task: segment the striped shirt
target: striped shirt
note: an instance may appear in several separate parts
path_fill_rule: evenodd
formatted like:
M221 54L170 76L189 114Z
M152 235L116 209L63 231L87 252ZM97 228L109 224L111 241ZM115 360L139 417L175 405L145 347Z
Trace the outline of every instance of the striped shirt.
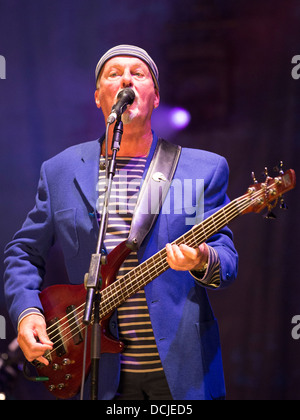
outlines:
M144 291L143 289L130 298L116 310L118 314L119 335L120 339L125 345L125 349L121 356L121 371L141 373L163 370L156 344L151 323ZM104 242L106 249L108 253L114 249L117 245L127 239L129 232L134 211L146 162L146 158L132 158L117 157L116 172L113 181L108 212L109 212L106 236ZM100 160L99 179L98 185L99 197L97 205L97 209L100 216L105 194L105 170L101 169L104 163L104 157L101 156ZM137 252L131 252L120 268L117 278L123 277L129 271L138 265Z

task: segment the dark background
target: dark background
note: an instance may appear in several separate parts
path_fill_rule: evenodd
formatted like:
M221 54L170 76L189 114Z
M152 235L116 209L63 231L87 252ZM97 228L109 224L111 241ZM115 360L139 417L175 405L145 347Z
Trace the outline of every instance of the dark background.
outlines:
M261 180L265 165L270 170L282 159L286 168L299 169L300 123L300 82L292 78L292 58L300 53L300 2L291 0L164 0L151 2L132 0L52 0L0 0L0 54L6 58L6 80L0 80L0 180L1 191L0 221L0 240L2 249L19 227L33 204L41 163L70 145L97 138L103 133L103 121L94 103L94 69L99 58L108 48L121 43L133 43L146 49L159 66L162 106L181 106L189 110L192 116L191 124L183 131L168 131L168 124L160 121L158 108L154 126L161 135L184 146L203 148L226 156L230 167L229 196L234 198L244 193L251 182L251 171ZM289 211L276 210L277 220L265 220L261 215L251 214L240 217L231 224L240 258L239 279L227 290L209 294L220 326L228 399L298 399L300 395L300 342L292 338L292 316L300 314L299 249L299 203L297 188L286 195ZM12 354L0 376L0 386L8 398L24 399L49 398L42 385L32 385L23 381ZM0 352L5 354L15 334L8 318L1 285L0 314L6 318L6 339L0 339ZM13 370L8 369L8 364L13 364Z

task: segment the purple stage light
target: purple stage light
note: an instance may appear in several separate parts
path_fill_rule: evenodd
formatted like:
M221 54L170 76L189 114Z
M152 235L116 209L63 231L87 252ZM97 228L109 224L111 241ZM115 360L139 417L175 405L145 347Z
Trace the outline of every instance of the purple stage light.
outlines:
M161 104L155 111L152 116L152 122L154 130L158 132L160 136L167 138L173 137L178 131L182 130L187 127L191 120L191 116L189 112L183 108L175 107L171 107L167 105Z
M182 108L173 108L170 113L170 121L173 125L176 128L180 130L183 129L188 126L189 122L190 124L191 117L190 113L186 110Z

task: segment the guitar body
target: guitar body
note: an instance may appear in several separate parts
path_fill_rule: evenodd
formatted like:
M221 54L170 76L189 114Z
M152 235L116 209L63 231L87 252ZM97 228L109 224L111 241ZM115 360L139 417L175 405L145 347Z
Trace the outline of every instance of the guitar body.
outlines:
M42 291L40 295L40 299L43 307L47 326L47 332L50 339L54 344L53 350L45 355L49 361L49 365L45 366L44 364L36 363L36 368L40 376L47 377L50 379L44 383L50 392L58 398L71 398L79 392L81 384L83 365L84 343L84 330L85 326L81 323L84 310L86 297L86 290L83 284L81 285L61 285L51 286ZM122 264L131 251L124 242L114 249L107 257L107 264L101 266L102 285L101 290L103 290L113 282L114 282L119 269ZM123 343L117 340L110 335L108 325L111 314L100 320L101 330L101 353L118 353L122 351L124 347ZM85 372L88 374L91 362L90 357L91 325L86 328L88 334Z

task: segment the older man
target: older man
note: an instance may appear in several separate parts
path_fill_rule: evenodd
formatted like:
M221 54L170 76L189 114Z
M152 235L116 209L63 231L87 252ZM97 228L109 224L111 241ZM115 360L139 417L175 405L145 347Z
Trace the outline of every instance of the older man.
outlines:
M126 345L122 354L102 354L100 360L99 399L205 399L224 398L225 394L218 328L207 297L206 288L222 288L235 279L237 270L237 257L230 230L225 227L206 241L195 246L170 244L192 227L187 224L187 215L198 221L210 215L229 201L226 194L228 179L228 167L225 159L215 154L199 150L182 148L173 179L191 187L187 190L192 202L189 209L169 191L166 199L170 204L169 211L160 211L154 225L138 249L132 252L119 269L119 277L123 276L143 261L156 253L166 245L167 262L171 267L128 299L117 310L111 318L111 334L118 336ZM43 164L35 206L5 251L5 292L12 320L18 329L18 340L26 358L48 364L43 354L54 347L47 334L39 292L42 286L48 252L54 242L58 242L63 252L70 283L81 284L88 268L91 254L95 251L105 189L105 139L102 139L71 147ZM119 45L106 52L100 59L96 68L96 82L95 101L107 120L120 92L127 87L134 91L134 101L123 114L124 131L117 159L117 173L113 184L105 246L108 253L128 236L136 206L141 180L145 178L159 140L151 128L152 111L160 105L158 68L147 52L137 46ZM106 139L111 146L113 134L111 124ZM205 214L196 217L198 204Z

